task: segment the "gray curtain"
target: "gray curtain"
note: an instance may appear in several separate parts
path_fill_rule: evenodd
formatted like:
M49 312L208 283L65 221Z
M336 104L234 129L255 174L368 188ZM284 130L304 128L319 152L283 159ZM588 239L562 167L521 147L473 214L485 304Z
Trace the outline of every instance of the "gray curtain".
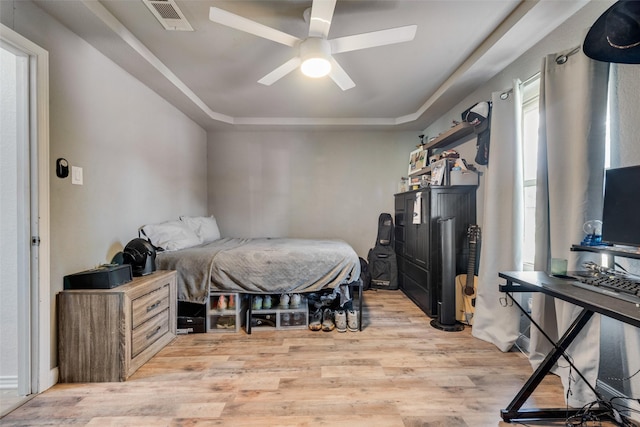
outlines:
M512 89L492 94L491 155L485 174L485 197L480 261L478 271L478 282L472 336L492 343L503 351L508 351L518 338L520 313L515 306L506 303L505 296L499 292L497 284L504 281L498 278L498 271L521 270L522 260L523 212L523 191L522 150L520 126L521 106L520 83L515 81Z
M570 251L571 245L579 243L584 235L582 228L585 221L601 218L605 147L608 64L591 60L578 47L544 57L541 75L540 119L536 199L536 247L535 270L549 271L551 257L568 259L568 270L576 270L586 260L600 261L597 255ZM580 312L580 308L544 295L533 295L532 318L556 341ZM568 351L576 366L591 384L595 385L598 373L600 324L598 316L594 316ZM554 371L562 378L569 406L579 407L595 400L595 396L579 377L573 373L564 359L560 359ZM536 329L531 328L530 359L535 369L552 347Z

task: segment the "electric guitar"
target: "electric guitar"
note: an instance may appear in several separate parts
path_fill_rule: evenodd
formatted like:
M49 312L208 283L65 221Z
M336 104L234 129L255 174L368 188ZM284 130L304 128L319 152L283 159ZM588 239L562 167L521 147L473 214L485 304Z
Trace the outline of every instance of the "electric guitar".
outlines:
M467 270L467 274L463 274L456 276L456 320L467 325L473 325L473 320L478 278L474 275L476 259L476 249L480 236L480 227L476 225L470 225L467 232L469 240L469 257Z

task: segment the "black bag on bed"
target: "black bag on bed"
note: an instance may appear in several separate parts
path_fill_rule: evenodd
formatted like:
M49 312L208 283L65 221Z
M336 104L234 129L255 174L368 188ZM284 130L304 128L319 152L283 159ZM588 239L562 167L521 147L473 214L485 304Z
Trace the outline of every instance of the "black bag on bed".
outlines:
M394 229L392 216L388 213L383 213L379 215L378 226L378 230L375 247L371 249L368 254L369 271L371 278L371 288L378 289L385 289L394 290L398 289L397 270L397 261L393 243Z

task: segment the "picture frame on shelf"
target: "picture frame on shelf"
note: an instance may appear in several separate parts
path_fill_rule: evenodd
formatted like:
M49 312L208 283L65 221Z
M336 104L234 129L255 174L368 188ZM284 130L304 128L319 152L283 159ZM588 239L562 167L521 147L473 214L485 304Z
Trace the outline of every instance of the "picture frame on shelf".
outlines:
M447 159L442 159L433 163L431 166L431 178L430 185L434 185L436 186L443 185L444 177L448 164Z
M414 150L410 153L408 174L410 175L421 170L427 166L427 152L422 147Z

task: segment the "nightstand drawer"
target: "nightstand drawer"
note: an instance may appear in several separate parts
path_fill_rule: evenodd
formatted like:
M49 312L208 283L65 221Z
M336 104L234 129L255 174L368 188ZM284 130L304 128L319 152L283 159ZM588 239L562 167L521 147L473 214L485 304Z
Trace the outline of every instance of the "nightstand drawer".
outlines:
M132 357L135 357L154 342L165 335L169 330L169 310L167 309L134 330L132 334Z
M169 308L169 287L168 284L147 294L133 300L132 303L132 316L133 324L132 326L134 329L161 312Z

